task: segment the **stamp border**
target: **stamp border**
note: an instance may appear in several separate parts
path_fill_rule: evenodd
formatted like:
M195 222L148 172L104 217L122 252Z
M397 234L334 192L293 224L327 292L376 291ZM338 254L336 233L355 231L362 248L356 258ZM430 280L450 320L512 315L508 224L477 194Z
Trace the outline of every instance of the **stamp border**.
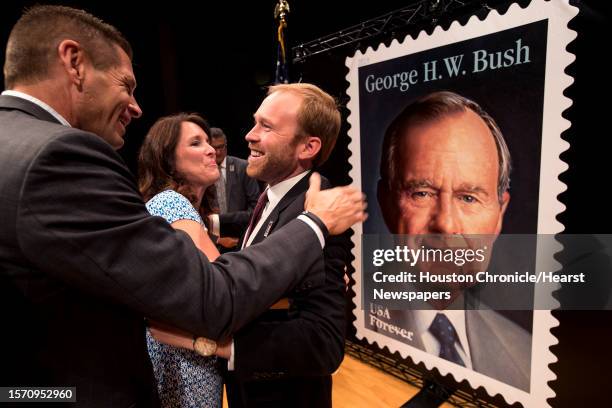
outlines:
M359 51L346 59L349 102L347 106L348 110L350 163L351 169L349 173L354 187L361 188L360 111L358 81L358 68L364 66L513 28L545 19L549 19L542 131L542 140L537 232L541 234L554 234L563 231L563 226L555 217L566 209L557 197L567 188L558 176L569 167L559 156L570 147L561 137L562 133L572 124L561 115L573 102L562 93L572 84L573 78L565 73L565 68L574 61L575 56L567 51L567 45L577 37L576 32L568 28L568 23L578 12L577 8L569 4L568 0L556 1L535 0L523 9L514 2L503 15L492 9L483 20L473 15L463 26L456 20L445 30L438 25L431 34L421 31L417 37L406 36L402 41L395 39L387 46L381 44L375 48L370 47L363 53ZM509 404L520 402L526 407L538 407L549 406L546 400L556 395L547 383L557 378L549 366L558 360L549 348L558 343L551 331L559 323L549 310L534 310L533 317L531 376L529 393L464 367L459 366L366 328L363 314L361 278L361 240L363 225L359 224L354 227L355 233L352 238L355 273L354 324L357 331L356 336L391 352L398 352L404 359L410 357L415 364L423 363L428 370L438 369L442 375L451 374L457 383L467 379L472 388L484 387L490 396L501 394ZM536 296L550 296L550 293L536 293Z

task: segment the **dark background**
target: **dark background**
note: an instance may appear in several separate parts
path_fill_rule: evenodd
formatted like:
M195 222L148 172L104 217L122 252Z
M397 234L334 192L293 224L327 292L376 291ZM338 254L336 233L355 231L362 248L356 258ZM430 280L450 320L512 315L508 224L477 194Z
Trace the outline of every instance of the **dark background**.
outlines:
M159 116L185 110L203 113L213 125L224 128L229 138L229 153L245 158L247 152L243 137L251 126L252 116L266 91L262 88L273 80L276 52L275 42L276 32L273 16L274 0L246 2L188 2L179 0L163 3L109 0L105 2L81 1L47 2L84 8L119 28L133 45L135 52L135 72L139 83L136 95L145 115L130 125L121 154L131 168L135 168L135 156L146 131ZM610 15L606 1L572 1L580 7L580 14L569 26L578 31L578 38L568 47L578 58L567 70L576 80L565 92L575 103L564 115L573 125L562 135L572 146L561 156L570 166L561 177L569 189L559 197L568 209L557 218L564 224L566 233L612 233L611 207L607 196L610 172L608 143L609 71L606 61L610 48ZM562 323L554 332L560 343L552 348L559 361L552 366L559 379L551 384L558 397L549 402L555 407L610 406L610 367L612 363L612 312L563 311L553 313ZM290 47L405 6L411 2L393 0L361 3L352 1L290 0L291 9L288 39ZM352 56L356 47L372 45L424 29L431 30L437 23L445 27L455 18L464 21L472 14L484 15L483 4L505 11L509 1L490 0L469 2L474 6L462 9L461 13L438 16L435 22L412 26L311 58L292 67L292 78L316 83L346 103L346 88L344 58ZM334 183L349 183L347 125L345 121L336 150L322 171ZM0 6L0 43L3 48L11 28L24 7L37 2L31 1L8 1Z
M131 122L126 135L126 145L119 151L133 171L137 151L148 129L161 116L181 111L195 111L204 115L213 126L223 127L229 139L229 154L245 158L248 154L244 137L253 124L252 116L265 95L264 87L273 81L276 61L276 27L273 13L276 0L260 0L248 2L201 2L177 0L170 2L138 2L111 0L103 2L87 1L7 1L0 6L0 43L3 50L11 28L24 8L36 4L60 4L84 9L117 27L132 44L134 51L134 69L138 84L135 95L144 113L141 119ZM407 2L391 1L359 7L348 1L295 0L289 2L291 7L288 34L289 47L335 31L341 28L404 6ZM297 71L291 80L298 80ZM334 96L341 97L342 89ZM3 52L0 63L4 63Z

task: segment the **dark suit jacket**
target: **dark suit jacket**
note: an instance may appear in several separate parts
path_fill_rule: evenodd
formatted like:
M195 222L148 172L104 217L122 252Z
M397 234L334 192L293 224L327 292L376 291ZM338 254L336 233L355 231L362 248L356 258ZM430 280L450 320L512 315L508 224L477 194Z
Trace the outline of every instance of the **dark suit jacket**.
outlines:
M298 220L291 222L262 246L223 256L212 264L197 250L187 235L170 227L162 218L149 215L128 169L108 144L94 134L59 125L50 114L38 106L19 98L0 95L0 299L0 314L4 344L0 349L0 386L76 386L77 406L123 407L157 405L156 391L146 349L143 317L148 317L167 322L196 334L216 339L227 337L266 310L281 295L297 285L303 288L323 281L323 256L316 234L304 223Z
M259 185L257 181L246 174L247 161L233 156L226 156L226 191L228 212L224 214L219 215L221 237L241 237L246 231L251 214L256 205L260 192Z
M530 333L497 311L486 309L481 310L465 310L465 325L469 346L473 370L528 392L530 384L531 350L532 337ZM395 331L390 332L370 324L372 312L366 313L367 325L371 330L376 331L416 348L425 351L425 347L421 338L416 332L415 311L411 310L390 310L390 320L381 315L376 318L413 333L411 339L402 336Z
M326 277L325 284L297 290L290 294L290 310L271 310L235 334L234 338L235 370L228 375L228 400L230 408L243 407L322 407L331 406L331 375L342 361L344 349L345 311L345 297L344 268L349 260L350 242L347 235L336 237L328 237L325 248L325 265L319 264L312 267L324 270ZM250 248L260 246L262 241L266 243L280 232L280 228L303 211L305 195L310 177L306 176L284 196L272 213L263 223Z

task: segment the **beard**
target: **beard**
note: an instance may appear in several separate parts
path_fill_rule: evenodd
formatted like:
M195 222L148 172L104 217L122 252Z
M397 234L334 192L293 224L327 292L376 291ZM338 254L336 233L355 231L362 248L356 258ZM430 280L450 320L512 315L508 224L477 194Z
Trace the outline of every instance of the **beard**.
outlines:
M281 151L271 151L265 152L264 156L257 159L255 161L249 160L246 171L248 176L267 183L272 184L277 183L287 178L296 168L297 162L294 158L294 150L289 146L285 146Z

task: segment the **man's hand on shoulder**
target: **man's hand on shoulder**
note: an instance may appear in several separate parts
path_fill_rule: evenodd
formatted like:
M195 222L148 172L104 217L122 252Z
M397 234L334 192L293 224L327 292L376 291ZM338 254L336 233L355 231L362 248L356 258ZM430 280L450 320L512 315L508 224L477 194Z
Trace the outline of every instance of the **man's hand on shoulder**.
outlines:
M310 186L306 194L305 210L315 214L327 227L331 235L337 235L342 233L356 223L365 221L367 218L365 197L361 191L349 186L340 187L324 190L320 190L321 178L318 173L313 173L310 179Z

